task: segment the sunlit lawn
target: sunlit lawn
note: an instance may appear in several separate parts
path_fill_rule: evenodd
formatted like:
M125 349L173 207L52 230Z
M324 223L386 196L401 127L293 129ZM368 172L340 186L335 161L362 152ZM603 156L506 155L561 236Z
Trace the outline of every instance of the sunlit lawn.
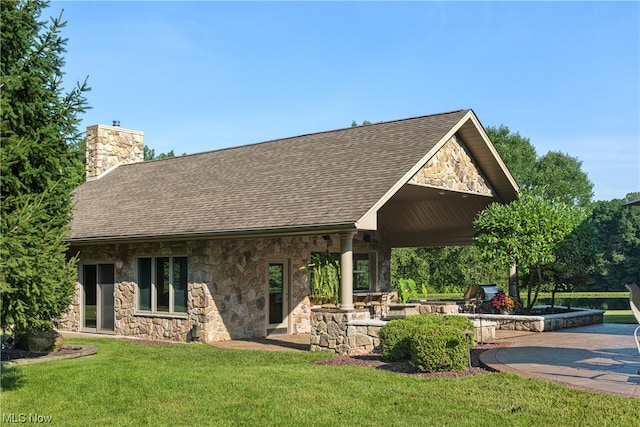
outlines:
M313 365L314 361L327 357L325 353L224 350L200 344L168 345L149 345L113 339L70 340L66 342L96 345L100 353L89 357L2 369L2 413L51 415L54 425L77 426L96 425L211 426L431 426L492 426L496 425L535 426L629 426L638 422L638 400L577 390L546 382L500 373L458 378L424 379L369 368Z
M604 323L634 324L637 324L637 321L634 316L631 310L607 310L604 314Z

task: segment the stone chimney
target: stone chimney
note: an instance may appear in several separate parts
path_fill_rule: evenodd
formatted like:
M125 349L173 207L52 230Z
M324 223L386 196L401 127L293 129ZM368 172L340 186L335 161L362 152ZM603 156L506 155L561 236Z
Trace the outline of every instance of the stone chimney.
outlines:
M119 165L140 162L144 160L144 132L121 128L118 121L114 121L114 126L99 125L95 125L87 127L86 136L86 176L87 180L96 179L102 174Z

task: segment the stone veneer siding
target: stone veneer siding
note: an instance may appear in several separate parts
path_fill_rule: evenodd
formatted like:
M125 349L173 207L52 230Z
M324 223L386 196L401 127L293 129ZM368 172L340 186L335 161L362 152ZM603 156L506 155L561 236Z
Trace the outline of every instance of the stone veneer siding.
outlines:
M264 337L266 333L266 312L268 301L266 290L268 262L288 261L290 297L289 330L290 334L311 333L311 326L308 283L300 268L308 263L312 252L324 251L339 252L339 235L332 235L329 246L321 236L306 236L271 238L223 240L199 240L74 246L69 253L80 253L80 263L115 263L118 258L124 261L124 266L115 274L115 334L150 339L180 341L187 341L192 327L198 324L201 340L208 343L232 339ZM137 297L136 270L138 257L154 257L159 256L188 256L188 313L173 315L136 311ZM368 233L371 237L367 243L362 232L354 236L354 252L377 252L376 262L377 290L390 289L390 249L384 247L379 233ZM73 301L66 318L64 328L81 331L81 303L82 285L78 283Z
M116 127L101 125L96 125L87 127L86 142L86 149L87 153L86 164L86 178L92 178L100 175L110 168L120 164L128 164L144 161L144 136L143 132Z
M448 190L468 192L492 196L494 193L487 180L482 174L472 158L463 142L454 135L451 139L444 144L441 148L410 181L411 183L432 186Z

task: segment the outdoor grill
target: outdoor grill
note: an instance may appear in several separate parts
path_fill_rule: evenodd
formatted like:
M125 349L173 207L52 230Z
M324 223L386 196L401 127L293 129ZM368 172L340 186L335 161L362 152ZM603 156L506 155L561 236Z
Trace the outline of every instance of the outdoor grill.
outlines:
M475 299L479 299L483 301L489 301L497 294L502 291L500 287L494 284L475 284L470 286L464 294L464 299L467 300Z
M465 304L465 311L470 309L474 312L478 311L483 312L485 311L490 312L492 307L490 301L495 295L503 291L500 287L494 284L475 284L470 286L464 294Z

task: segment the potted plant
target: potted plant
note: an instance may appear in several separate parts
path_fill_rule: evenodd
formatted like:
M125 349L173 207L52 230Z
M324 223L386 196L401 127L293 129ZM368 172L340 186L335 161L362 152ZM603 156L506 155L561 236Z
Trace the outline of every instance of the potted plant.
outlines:
M500 291L491 299L491 303L494 308L501 312L501 314L510 314L515 306L515 300L511 297L505 294L504 292Z
M305 266L301 268L307 275L310 286L310 300L313 304L314 301L320 304L338 304L340 300L340 268L339 261L332 255L328 252L323 253L316 253L312 254L310 262Z

